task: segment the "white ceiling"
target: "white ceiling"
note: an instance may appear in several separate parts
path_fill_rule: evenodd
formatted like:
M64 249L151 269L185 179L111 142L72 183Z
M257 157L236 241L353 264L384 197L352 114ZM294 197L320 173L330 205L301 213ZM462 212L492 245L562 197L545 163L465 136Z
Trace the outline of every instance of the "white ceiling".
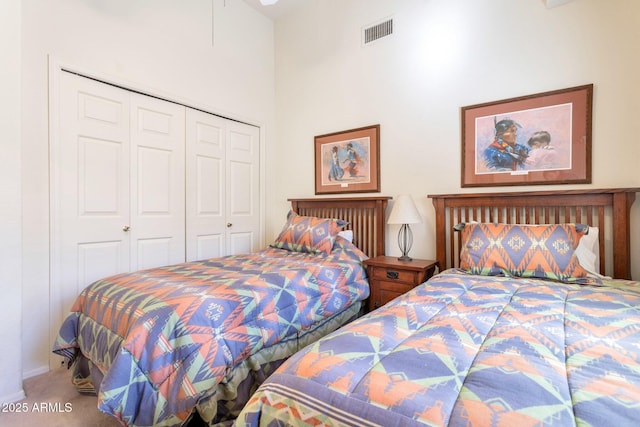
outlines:
M298 7L307 0L278 0L275 4L267 6L263 6L260 2L260 0L242 0L247 4L269 18L274 21L283 16L287 14L292 10Z

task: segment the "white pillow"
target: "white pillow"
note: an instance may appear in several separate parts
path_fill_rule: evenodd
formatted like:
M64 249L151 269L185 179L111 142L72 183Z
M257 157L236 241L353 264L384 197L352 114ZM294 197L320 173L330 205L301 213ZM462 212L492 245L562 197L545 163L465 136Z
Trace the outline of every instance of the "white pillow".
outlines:
M338 235L342 237L352 243L353 241L353 230L342 230L338 232Z
M599 231L598 227L589 227L588 233L582 236L574 253L578 259L580 264L587 272L599 277L600 277L600 267L599 244Z

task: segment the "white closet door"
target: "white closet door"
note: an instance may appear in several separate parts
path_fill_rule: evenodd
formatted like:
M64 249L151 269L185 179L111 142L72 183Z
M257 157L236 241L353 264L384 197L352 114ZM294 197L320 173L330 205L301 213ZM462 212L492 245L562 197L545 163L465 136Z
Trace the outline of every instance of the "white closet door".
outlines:
M59 91L56 96L59 103L57 121L53 125L56 138L52 138L51 155L52 186L51 190L52 216L52 307L59 303L58 309L52 311L53 328L57 328L79 292L90 283L102 277L130 270L130 255L129 236L122 228L129 223L130 208L129 177L130 142L129 137L129 95L126 91L65 72L60 72Z
M132 243L132 269L136 270L184 262L185 256L185 107L148 96L131 93L131 194L132 212L130 228Z
M183 262L185 258L184 118L185 108L172 103L137 94L67 72L60 72L59 89L55 95L58 104L51 149L52 184L51 188L52 220L52 323L54 331L59 326L77 295L93 281L117 273Z
M225 186L225 168L226 124L228 120L214 115L191 109L187 109L186 140L186 216L187 261L219 257L226 254L226 213L224 208L226 195Z
M226 180L227 184L226 211L227 227L227 250L229 254L243 253L258 249L260 230L260 210L259 141L259 128L237 122L229 121L227 128Z
M260 240L259 132L258 128L197 111L166 101L135 93L60 70L52 85L51 190L51 335L54 339L59 327L76 297L89 283L112 274L182 262L186 259L201 259L256 250ZM52 367L60 358L52 356Z
M186 198L187 220L186 224L187 246L187 260L205 259L257 250L260 242L259 129L253 126L237 122L195 110L187 109L186 141L187 147L187 193Z

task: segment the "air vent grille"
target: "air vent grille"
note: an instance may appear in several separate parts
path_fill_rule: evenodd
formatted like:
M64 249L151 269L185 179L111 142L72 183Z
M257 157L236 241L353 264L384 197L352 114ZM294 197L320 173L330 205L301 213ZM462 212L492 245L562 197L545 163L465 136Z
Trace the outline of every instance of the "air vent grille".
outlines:
M391 35L393 32L393 19L388 19L384 21L370 26L363 29L363 45L366 45L387 36Z

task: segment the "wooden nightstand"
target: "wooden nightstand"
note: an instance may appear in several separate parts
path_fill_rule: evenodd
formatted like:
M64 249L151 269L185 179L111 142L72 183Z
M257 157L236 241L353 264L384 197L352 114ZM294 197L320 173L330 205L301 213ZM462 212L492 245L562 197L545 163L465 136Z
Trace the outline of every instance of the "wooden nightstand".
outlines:
M397 257L383 256L379 256L363 261L366 268L370 286L370 294L368 306L368 310L371 311L385 304L400 295L409 291L433 276L438 262L431 260L414 259L408 262L399 261Z

